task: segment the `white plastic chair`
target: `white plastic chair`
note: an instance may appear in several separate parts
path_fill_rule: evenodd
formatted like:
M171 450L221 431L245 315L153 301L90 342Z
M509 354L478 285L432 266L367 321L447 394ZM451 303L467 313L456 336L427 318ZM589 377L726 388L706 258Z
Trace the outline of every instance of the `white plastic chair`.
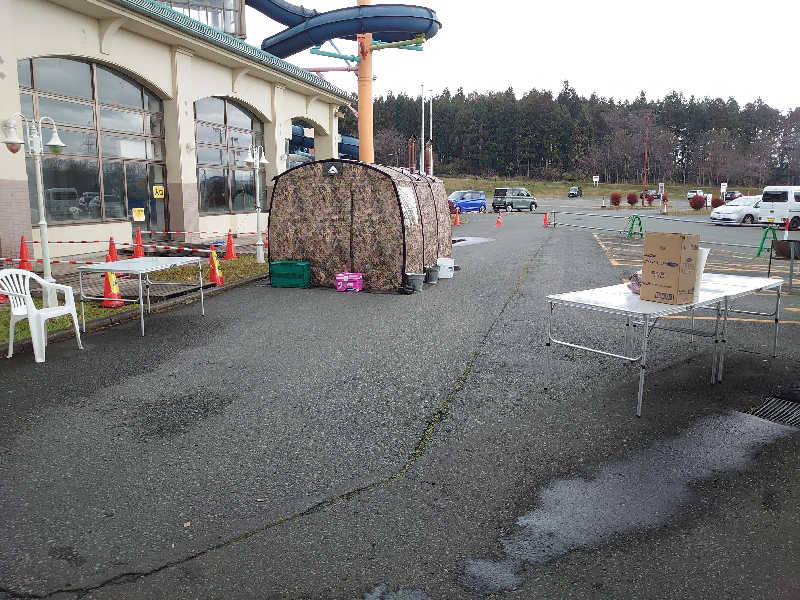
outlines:
M49 283L32 272L18 269L2 269L0 273L0 293L9 297L11 308L10 314L8 359L13 356L14 331L16 323L28 318L35 359L37 363L45 363L45 353L47 342L46 320L65 315L71 315L74 326L79 349L83 350L74 300L72 287L53 283ZM40 284L43 290L51 288L64 293L65 304L41 309L36 308L30 292L30 285L31 279Z

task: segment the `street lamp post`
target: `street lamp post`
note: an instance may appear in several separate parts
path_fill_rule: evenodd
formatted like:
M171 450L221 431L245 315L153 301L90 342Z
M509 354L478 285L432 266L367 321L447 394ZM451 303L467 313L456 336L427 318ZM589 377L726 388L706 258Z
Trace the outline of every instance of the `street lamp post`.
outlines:
M261 264L265 263L263 234L262 225L262 209L260 191L260 170L270 163L266 158L263 146L250 146L245 162L247 166L254 169L255 187L255 201L257 213L257 235L258 237L256 245L256 263Z
M430 135L431 149L431 154L429 158L429 167L430 175L433 176L434 175L433 168L433 90L429 89L428 91L430 95L429 102Z
M51 269L47 223L44 202L44 188L42 168L42 160L43 148L42 144L43 134L42 126L44 121L49 121L54 129L50 140L46 145L52 154L59 154L66 146L59 137L55 123L51 117L41 117L38 122L32 119L28 119L20 113L14 113L3 125L6 147L14 155L27 143L27 155L34 157L37 191L37 205L39 216L40 243L42 248L43 274L46 281L52 284L55 280L52 276ZM57 306L57 301L55 289L48 287L43 292L43 303L45 307ZM24 129L24 138L20 136L15 123L18 118Z

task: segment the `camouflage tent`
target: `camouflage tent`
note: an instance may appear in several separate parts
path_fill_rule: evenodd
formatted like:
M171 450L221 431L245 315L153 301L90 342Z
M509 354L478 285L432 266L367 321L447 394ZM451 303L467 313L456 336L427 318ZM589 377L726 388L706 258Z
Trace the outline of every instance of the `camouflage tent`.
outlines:
M404 272L422 273L425 266L436 264L437 258L452 256L451 222L443 181L396 168L345 160L323 160L296 167L276 176L269 217L269 260L307 260L311 262L312 285L334 288L336 272L359 272L364 274L364 289L376 291L395 290L402 284Z

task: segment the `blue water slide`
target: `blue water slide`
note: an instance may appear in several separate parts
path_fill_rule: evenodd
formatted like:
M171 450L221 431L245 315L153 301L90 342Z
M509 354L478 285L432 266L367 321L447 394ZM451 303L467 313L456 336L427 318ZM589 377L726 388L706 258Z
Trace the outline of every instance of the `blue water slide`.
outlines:
M372 33L374 39L384 42L396 42L411 39L420 34L429 39L437 33L441 26L434 11L425 7L399 4L387 4L349 7L322 13L295 6L281 0L246 0L248 5L272 19L290 27L285 30L262 41L262 49L280 58L287 57L335 38L352 39L359 33Z

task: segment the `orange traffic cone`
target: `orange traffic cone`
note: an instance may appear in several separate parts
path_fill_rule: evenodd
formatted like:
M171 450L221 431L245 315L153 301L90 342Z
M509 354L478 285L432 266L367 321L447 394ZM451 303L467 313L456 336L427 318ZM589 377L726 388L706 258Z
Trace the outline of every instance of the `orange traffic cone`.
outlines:
M545 212L544 214L543 225L544 228L549 228L549 217L548 212Z
M133 255L133 258L140 258L145 256L142 242L141 233L141 228L137 227L135 243Z
M226 246L226 251L223 260L229 260L238 258L236 252L234 244L231 230L229 229Z
M30 257L28 247L23 234L21 237L19 256L20 260L18 268L25 270L32 271L33 269L32 265L30 261Z
M224 279L213 243L210 247L210 269L209 276L210 282L215 284L216 286L220 286L224 284Z
M103 308L114 308L122 306L124 303L121 299L121 294L116 275L112 272L105 272L104 291L103 295L104 299L100 306ZM113 262L110 254L106 256L106 262Z
M459 226L461 225L460 223L459 214L460 212L457 208L455 212L455 217L453 225L455 226Z
M496 222L494 226L497 227L499 227L503 225L502 220L502 212L498 212L498 214Z
M113 236L109 240L108 256L106 262L115 262L119 260L117 253Z

